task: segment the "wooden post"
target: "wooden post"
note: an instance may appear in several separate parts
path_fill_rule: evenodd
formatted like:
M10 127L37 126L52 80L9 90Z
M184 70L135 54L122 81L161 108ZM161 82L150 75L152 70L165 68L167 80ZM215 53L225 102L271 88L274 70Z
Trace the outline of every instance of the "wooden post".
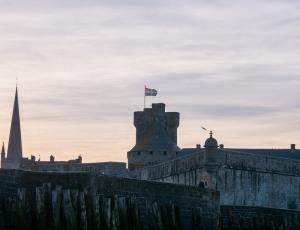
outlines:
M119 216L120 221L120 225L122 228L122 230L129 230L128 221L128 215L126 203L126 199L125 197L121 197L119 198L118 199Z
M63 190L63 201L62 203L63 207L63 211L64 221L66 225L65 228L67 230L77 230L76 213L74 210L72 203L71 197L71 193L69 189L65 189L67 190Z
M91 223L90 221L91 226L89 226L89 229L99 230L101 227L101 221L100 204L100 196L93 192L94 193L90 193L91 207Z
M112 230L116 230L120 229L120 224L119 213L118 202L118 198L115 194L112 199L113 203L112 201Z
M80 224L80 228L78 228L82 230L86 230L88 229L87 220L86 204L85 201L85 193L83 192L79 192L79 208Z
M111 230L111 198L105 197L103 199L103 203L102 212L104 229L107 230Z
M52 197L51 195L52 213L52 218L51 223L53 228L56 229L61 229L61 213L62 195L62 188L61 186L57 186L51 193Z
M45 230L47 226L46 219L46 214L45 201L45 197L46 191L44 186L40 186L42 187L36 187L36 228L41 230Z

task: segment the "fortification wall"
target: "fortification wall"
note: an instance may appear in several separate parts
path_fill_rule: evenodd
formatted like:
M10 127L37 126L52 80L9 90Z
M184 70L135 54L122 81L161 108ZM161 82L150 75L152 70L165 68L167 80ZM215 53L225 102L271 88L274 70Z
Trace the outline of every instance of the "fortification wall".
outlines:
M230 168L254 170L263 172L267 172L295 176L300 176L300 161L292 159L285 158L281 158L269 156L261 156L248 153L245 153L222 150L219 149L215 151L210 153L206 153L204 149L198 153L193 154L183 157L168 161L152 166L150 166L140 172L143 179L148 179L153 180L157 179L171 176L171 175L180 173L198 168L202 168L208 161L211 158L213 158L213 162L217 163L221 165L225 165Z
M300 210L300 172L299 174L300 165L298 161L280 158L268 157L218 150L214 152L203 152L182 158L177 159L144 169L140 175L142 179L158 181L169 183L180 184L212 188L220 192L220 197L221 205L250 205L277 208L291 209Z
M166 181L164 180L166 179L175 176L174 180L180 175L184 175L186 176L187 171L192 171L201 168L203 168L205 164L205 160L203 152L198 154L194 154L186 157L179 158L161 163L153 166L148 167L140 171L140 175L141 179L146 180ZM187 184L185 183L178 183L181 184Z
M124 210L131 213L130 216L134 213L136 223L135 228L128 227L128 229L141 229L137 226L141 226L145 229L153 229L153 223L158 223L165 229L175 225L177 229L196 229L205 226L205 229L217 229L219 212L219 193L208 189L202 189L177 185L164 184L155 182L133 180L129 179L95 175L88 173L58 173L36 172L9 170L0 170L0 220L2 229L13 229L16 221L11 219L14 214L19 220L24 222L28 229L36 228L39 223L43 222L44 226L52 226L57 223L57 216L64 216L58 224L63 228L67 228L71 226L92 225L95 221L104 219L105 224L108 220L111 225L118 223L117 226L123 226L120 220ZM115 204L122 203L125 198L126 204L124 209L120 210ZM96 217L89 217L89 209L93 209L92 213L96 213ZM97 203L96 212L94 207L95 203L89 201L94 200L102 200ZM26 214L26 210L30 212L34 216ZM54 208L59 214L53 212ZM30 217L27 222L25 217ZM70 219L73 223L66 222ZM136 207L132 211L132 206ZM102 211L109 210L108 213ZM109 208L106 207L110 204Z
M253 170L242 170L230 168L221 168L218 172L215 186L221 194L221 203L231 205L243 205L258 206L289 209L300 209L300 179L298 176L294 176L272 173L261 172Z
M254 169L258 171L269 172L287 175L300 176L300 161L293 159L283 158L268 156L263 156L247 153L233 152L235 151L218 150L223 153L224 157L221 162L229 167L243 169Z

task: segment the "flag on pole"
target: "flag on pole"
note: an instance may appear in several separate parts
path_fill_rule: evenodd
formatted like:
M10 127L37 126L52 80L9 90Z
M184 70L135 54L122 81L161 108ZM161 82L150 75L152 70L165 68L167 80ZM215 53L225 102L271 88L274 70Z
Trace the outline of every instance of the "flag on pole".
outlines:
M145 94L143 95L148 96L156 96L157 94L157 90L148 88L145 86Z

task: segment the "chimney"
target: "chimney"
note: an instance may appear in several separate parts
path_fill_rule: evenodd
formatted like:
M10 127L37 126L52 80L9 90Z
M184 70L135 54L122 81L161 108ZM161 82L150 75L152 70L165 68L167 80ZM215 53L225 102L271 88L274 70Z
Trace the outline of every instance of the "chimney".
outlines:
M224 144L220 144L220 149L224 149Z
M291 150L296 150L296 144L291 144Z
M82 156L80 154L78 157L78 162L81 163L82 163Z
M201 149L201 145L199 144L197 144L196 147L196 149Z

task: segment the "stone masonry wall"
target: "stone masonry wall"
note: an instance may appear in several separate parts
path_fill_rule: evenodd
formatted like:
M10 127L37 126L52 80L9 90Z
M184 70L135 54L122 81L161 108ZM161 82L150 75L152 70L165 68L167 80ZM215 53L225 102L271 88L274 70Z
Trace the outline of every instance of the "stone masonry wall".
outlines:
M221 203L228 205L237 205L258 206L289 209L300 210L300 177L295 176L291 176L273 173L260 172L253 170L240 170L225 167L218 170L216 185L217 190L221 192Z
M189 156L162 163L158 165L146 168L140 172L141 179L194 186L207 187L219 191L221 205L245 205L300 210L300 161L281 158L268 157L225 151L219 149L213 152L207 152L203 151Z

